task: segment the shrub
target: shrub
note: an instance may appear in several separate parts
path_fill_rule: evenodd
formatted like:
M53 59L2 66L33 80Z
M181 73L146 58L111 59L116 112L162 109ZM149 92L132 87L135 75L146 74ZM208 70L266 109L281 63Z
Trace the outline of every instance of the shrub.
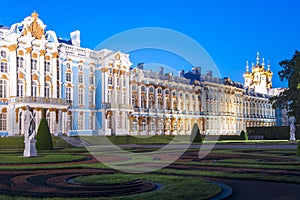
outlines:
M37 150L53 150L53 144L50 132L49 127L45 118L42 118L39 125L37 134L36 139L37 141L36 146Z
M200 133L199 127L198 126L196 122L193 127L192 132L190 138L190 143L201 143L203 142L202 137Z
M273 126L271 127L247 127L247 132L249 137L250 136L263 135L265 140L289 140L290 136L290 127L288 126ZM296 133L296 139L300 138L300 126L296 126L296 130L295 135Z
M297 152L296 153L297 157L300 157L300 140L298 141Z
M240 136L241 140L246 140L247 141L248 140L248 136L247 133L243 130L242 129Z

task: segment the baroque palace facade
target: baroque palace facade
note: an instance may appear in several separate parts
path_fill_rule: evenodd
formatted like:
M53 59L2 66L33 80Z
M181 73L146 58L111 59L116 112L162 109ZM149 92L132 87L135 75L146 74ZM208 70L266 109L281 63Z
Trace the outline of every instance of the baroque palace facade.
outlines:
M122 135L129 134L133 135L164 134L190 134L194 123L198 123L202 134L237 134L248 126L271 126L276 124L275 112L269 101L269 96L272 92L272 73L269 67L265 70L264 61L260 62L259 55L257 55L257 64L252 66L252 73L247 63L245 76L245 84L235 83L228 78L222 79L214 77L211 71L201 75L201 68L197 67L190 72L181 71L178 76L168 73L164 73L162 68L157 72L144 70L142 66L132 69L129 55L104 49L97 51L80 47L80 31L75 31L70 34L71 40L64 40L57 37L54 31L45 31L46 27L35 11L31 16L25 18L22 22L14 24L10 27L0 26L0 136L24 135L24 113L26 106L30 106L37 127L41 118L47 118L51 134L84 135Z

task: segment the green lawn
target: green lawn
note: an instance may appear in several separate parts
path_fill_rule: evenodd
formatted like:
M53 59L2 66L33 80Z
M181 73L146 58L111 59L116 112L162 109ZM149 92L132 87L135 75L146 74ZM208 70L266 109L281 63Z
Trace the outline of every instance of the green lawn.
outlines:
M24 137L22 136L17 136L15 137L4 137L0 138L0 149L24 149ZM52 139L54 148L66 148L73 147L67 143L60 138L61 137L52 136Z
M162 189L151 192L120 197L111 197L108 199L120 199L124 200L128 199L141 199L145 200L160 199L171 199L175 200L188 199L206 199L212 196L217 194L221 191L220 187L212 183L201 178L186 177L174 176L151 174L108 174L85 176L81 176L74 179L75 183L76 182L87 184L89 183L106 184L110 184L125 183L130 181L139 180L144 180L156 183L162 184Z

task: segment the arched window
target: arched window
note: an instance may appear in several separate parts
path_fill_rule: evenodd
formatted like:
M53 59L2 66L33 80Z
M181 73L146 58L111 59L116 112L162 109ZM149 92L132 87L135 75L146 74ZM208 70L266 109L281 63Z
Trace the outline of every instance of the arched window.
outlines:
M1 62L1 72L6 73L8 72L8 66L7 62Z
M93 130L95 129L94 125L95 127L94 123L95 125L95 118L94 113L91 113L89 117L89 127L92 131Z
M78 91L78 104L80 105L84 105L84 92L82 88L79 88Z
M150 121L150 128L149 126L150 130L151 131L155 131L156 126L155 121L155 120L153 117Z
M95 81L94 76L94 75L90 75L89 78L89 83L90 85L94 85L94 81L95 83L94 79Z
M137 119L133 119L132 122L132 131L134 131L134 132L138 130L138 123Z
M146 89L145 86L142 86L141 89L142 92L145 92Z
M37 60L35 59L31 59L31 70L37 70Z
M50 84L47 82L46 81L44 94L45 98L50 98Z
M22 97L23 95L23 81L22 80L18 80L17 85L17 96L18 96Z
M160 88L158 88L157 93L160 94L162 93L162 89Z
M163 105L163 102L161 98L158 98L158 109L162 109Z
M50 66L50 61L46 61L44 62L45 72L50 72L51 71Z
M132 85L132 91L136 91L137 89L136 85Z
M142 121L142 131L146 131L147 129L147 121L148 120L144 119Z
M150 109L153 109L154 101L154 97L152 96L149 97L149 101L148 104L150 105L148 105Z
M7 129L7 117L6 113L0 113L0 131L6 131Z
M146 108L146 98L143 94L141 97L141 108Z
M17 68L23 68L24 66L24 61L23 57L17 57Z
M49 127L50 125L50 112L48 112L46 116L46 120Z
M81 84L83 83L83 75L82 74L78 74L78 83Z
M137 96L133 95L132 96L131 102L132 100L131 104L135 107L136 107L136 97Z
M111 129L112 127L112 117L110 113L107 118L107 129Z
M71 73L67 72L66 75L66 80L67 82L71 82L72 81L71 77Z
M0 98L6 98L7 96L7 81L5 80L0 80Z
M122 112L119 112L118 119L118 128L122 128Z
M73 120L72 113L70 112L68 112L67 119L67 129L69 130L73 130Z
M95 91L93 90L89 90L89 106L94 106L95 104Z
M31 91L31 95L32 97L36 97L37 95L37 84L34 80L34 82L32 82Z
M83 130L84 128L84 117L83 113L79 113L78 118L78 130Z
M112 77L110 75L108 78L108 84L111 85L112 85Z
M149 87L149 92L152 93L154 92L154 88L153 87Z
M72 97L71 92L72 92L70 87L66 87L66 97L67 103L71 103L72 101Z
M169 90L165 90L165 94L169 94Z

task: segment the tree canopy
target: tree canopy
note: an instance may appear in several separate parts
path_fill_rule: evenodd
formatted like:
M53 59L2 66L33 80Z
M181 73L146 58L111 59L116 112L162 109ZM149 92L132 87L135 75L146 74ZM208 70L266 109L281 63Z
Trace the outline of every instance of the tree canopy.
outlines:
M279 77L281 81L288 81L288 89L284 90L279 96L271 98L271 100L273 103L273 107L286 108L288 111L289 116L294 116L296 119L296 124L300 124L300 52L296 50L295 53L291 59L287 59L282 61L278 64L283 68L282 70L278 72Z

